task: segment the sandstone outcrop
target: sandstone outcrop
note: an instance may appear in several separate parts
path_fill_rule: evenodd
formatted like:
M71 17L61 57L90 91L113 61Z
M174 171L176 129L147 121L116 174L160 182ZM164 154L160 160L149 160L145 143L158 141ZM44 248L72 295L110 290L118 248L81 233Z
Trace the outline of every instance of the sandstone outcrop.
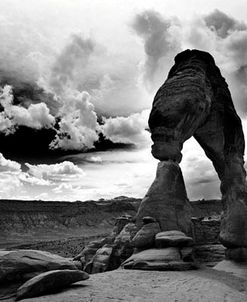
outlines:
M221 182L222 199L224 204L224 214L221 222L220 241L229 249L247 247L247 188L243 157L245 144L241 121L235 110L227 84L213 58L209 53L196 50L187 50L175 56L175 64L171 69L165 82L158 91L154 99L153 105L149 120L149 125L153 142L152 151L153 156L159 160L156 178L141 204L136 217L138 226L143 216L150 215L159 221L162 231L168 231L173 229L182 231L190 236L190 219L188 203L182 175L178 165L182 158L181 150L185 141L193 136L199 143L213 164ZM239 253L229 252L232 257Z

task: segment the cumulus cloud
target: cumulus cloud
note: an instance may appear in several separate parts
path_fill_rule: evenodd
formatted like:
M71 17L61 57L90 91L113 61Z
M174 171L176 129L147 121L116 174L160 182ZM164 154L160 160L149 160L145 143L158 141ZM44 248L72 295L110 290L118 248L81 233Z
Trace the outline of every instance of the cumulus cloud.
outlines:
M3 110L0 114L0 130L7 133L10 132L14 132L16 127L21 126L25 126L30 127L35 129L48 128L52 127L55 122L55 118L50 113L45 103L31 104L27 109L21 106L13 105L13 100L12 87L7 85L0 89L0 104Z
M29 174L29 172L22 172L21 166L18 162L6 159L0 152L0 170L1 174L0 183L0 198L15 198L19 199L21 198L25 198L30 195L30 187L41 188L48 187L52 184L49 180L38 178Z
M65 161L57 164L46 165L46 164L37 165L25 164L27 169L23 171L20 164L14 161L6 159L0 152L0 170L1 174L0 183L0 198L32 199L65 200L75 200L80 192L82 193L80 186L83 181L85 182L85 174L83 170L73 163L69 161Z
M145 110L140 113L133 114L127 117L119 117L106 119L103 126L101 128L103 133L105 137L116 143L125 143L139 145L147 144L147 142L150 142L150 133L146 130L148 127L148 120L149 110Z
M48 164L33 165L26 163L26 167L27 166L29 170L28 171L29 174L36 177L36 178L53 181L57 181L62 179L63 181L70 180L75 177L82 176L84 176L84 171L70 161L64 161L64 162L56 164L46 165Z
M94 142L98 139L98 135L97 131L98 129L97 116L94 110L94 107L90 101L90 95L86 92L78 93L80 92L71 90L70 95L67 89L65 96L67 101L63 105L61 112L61 119L59 123L59 129L55 138L51 143L50 146L52 149L75 150L84 150L89 148L93 148Z
M88 162L98 163L101 163L103 161L101 157L99 156L92 156L86 159Z
M0 152L0 172L20 172L21 170L21 165L18 163L14 161L6 159Z
M21 182L21 183L33 186L50 186L51 184L52 183L48 180L40 178L34 177L28 173L27 173L24 172L19 175L19 179Z

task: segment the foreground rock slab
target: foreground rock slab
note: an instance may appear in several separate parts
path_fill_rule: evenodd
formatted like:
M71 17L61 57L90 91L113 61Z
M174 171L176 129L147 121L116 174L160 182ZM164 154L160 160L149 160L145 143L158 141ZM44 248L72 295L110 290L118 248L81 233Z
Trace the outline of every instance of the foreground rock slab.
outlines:
M22 300L24 302L89 302L130 302L128 301L143 302L199 302L221 302L225 301L238 302L247 302L247 281L227 273L209 269L181 272L175 271L169 272L126 270L120 269L115 271L99 274L91 275L89 280L79 282L62 292L52 295Z
M53 270L62 270L64 269L77 270L77 268L72 262L67 259L51 253L42 251L32 250L19 250L15 251L0 251L0 283L23 280L25 281L43 272Z
M84 280L86 280L90 277L87 273L77 270L55 270L53 271L49 271L41 274L25 282L22 286L18 288L17 292L17 296L16 300L20 300L26 298L30 298L43 295L47 293L53 292L60 289L61 290L73 283Z

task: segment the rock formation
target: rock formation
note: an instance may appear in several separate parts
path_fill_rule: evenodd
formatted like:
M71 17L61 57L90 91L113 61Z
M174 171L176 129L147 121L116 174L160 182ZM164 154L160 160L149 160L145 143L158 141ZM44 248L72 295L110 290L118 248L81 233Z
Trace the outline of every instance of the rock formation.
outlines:
M141 225L142 217L147 216L152 216L159 222L162 231L180 230L189 235L191 229L189 205L179 164L182 158L181 150L185 141L193 136L199 143L204 150L207 156L212 162L221 181L222 199L225 207L221 225L220 239L222 243L229 250L226 254L236 260L243 260L243 255L246 255L247 243L247 196L246 173L243 166L244 162L243 157L245 145L241 122L235 110L227 84L213 58L209 53L196 50L187 50L175 56L175 64L171 69L165 82L158 91L154 99L153 105L149 120L149 125L153 142L152 151L153 156L159 160L156 178L141 204L136 217L137 225Z

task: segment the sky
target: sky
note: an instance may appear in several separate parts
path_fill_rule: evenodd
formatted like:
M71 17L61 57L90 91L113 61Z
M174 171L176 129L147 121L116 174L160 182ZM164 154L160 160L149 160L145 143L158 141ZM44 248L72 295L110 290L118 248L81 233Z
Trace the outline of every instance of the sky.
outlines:
M155 92L164 82L173 63L174 56L179 52L188 48L197 48L211 53L229 85L237 112L242 119L244 132L247 133L247 3L243 0L232 1L190 0L186 1L158 0L89 0L44 0L40 1L22 0L0 0L0 134L16 138L20 127L27 127L36 131L46 129L54 131L54 136L47 147L51 150L63 150L67 155L59 156L48 163L41 158L20 160L12 158L14 152L18 153L18 148L11 153L0 154L0 198L40 199L49 200L82 200L115 197L121 195L139 197L143 197L154 179L157 162L150 154L151 141L147 123ZM192 138L184 144L182 167L189 198L193 200L204 198L220 198L219 181L210 161L206 157L197 142ZM99 138L99 132L114 143L132 144L131 148L89 152ZM35 148L34 142L27 139L29 149ZM16 102L16 90L22 91ZM27 93L27 84L32 92Z

